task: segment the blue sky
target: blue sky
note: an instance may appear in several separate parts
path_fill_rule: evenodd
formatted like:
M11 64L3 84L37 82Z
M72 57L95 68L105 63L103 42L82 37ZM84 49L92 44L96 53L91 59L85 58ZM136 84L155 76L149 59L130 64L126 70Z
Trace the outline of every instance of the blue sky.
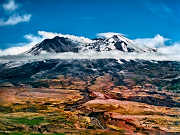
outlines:
M23 35L31 34L36 35L38 31L45 31L61 33L66 34L71 34L79 36L83 36L91 38L95 37L97 33L104 32L116 32L125 34L128 38L132 39L139 38L148 38L153 37L158 34L170 39L174 42L180 41L180 0L0 0L0 49L5 49L11 47L15 45L22 45L17 43L27 42Z

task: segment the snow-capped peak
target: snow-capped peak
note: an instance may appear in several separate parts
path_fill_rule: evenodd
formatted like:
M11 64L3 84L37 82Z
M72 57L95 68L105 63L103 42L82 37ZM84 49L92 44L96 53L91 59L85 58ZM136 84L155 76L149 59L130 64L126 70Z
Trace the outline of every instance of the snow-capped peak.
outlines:
M122 41L127 44L132 44L133 42L133 41L127 38L122 35L118 34L120 35L114 35L111 37L106 39L106 41L111 42L117 42Z
M76 37L72 36L67 36L57 35L53 38L49 39L46 39L32 48L32 49L27 52L28 53L35 55L38 55L42 53L43 52L55 53L68 52L76 52L94 51L98 51L98 52L115 50L123 52L154 52L154 50L150 48L142 48L133 43L133 41L127 38L123 35L118 33L102 33L97 35L99 38L92 40L91 39L87 40L87 39L83 37L84 40L76 40L78 39L77 35ZM80 36L79 39L82 39Z
M93 49L96 51L103 51L118 50L124 52L133 52L135 50L132 46L131 49L129 46L134 43L132 42L134 41L130 40L123 35L118 33L101 33L97 35L98 39L94 39L96 40L96 42L90 43L88 46L88 48ZM88 50L86 46L85 50Z

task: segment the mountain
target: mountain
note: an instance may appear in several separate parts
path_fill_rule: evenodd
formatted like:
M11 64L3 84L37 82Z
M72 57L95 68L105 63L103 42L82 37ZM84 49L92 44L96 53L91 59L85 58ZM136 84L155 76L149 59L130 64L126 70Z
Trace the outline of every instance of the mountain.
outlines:
M142 48L137 46L139 45L134 44L132 40L130 40L123 36L119 34L115 34L117 35L112 35L112 37L106 38L99 38L92 40L92 43L86 43L77 41L70 38L65 37L61 37L57 36L52 39L46 39L34 46L33 48L26 52L27 54L38 55L45 52L52 53L71 52L76 52L74 53L81 52L92 50L100 52L104 51L117 50L123 52L140 52L138 53L145 52L156 52L156 49L146 47Z

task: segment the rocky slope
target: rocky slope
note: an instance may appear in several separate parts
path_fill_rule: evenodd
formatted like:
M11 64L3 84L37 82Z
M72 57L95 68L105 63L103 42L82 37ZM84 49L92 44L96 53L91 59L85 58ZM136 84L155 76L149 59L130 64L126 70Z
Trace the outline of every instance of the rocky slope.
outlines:
M176 90L179 92L179 84L180 64L179 62L163 61L159 61L131 60L129 61L121 59L121 63L115 59L100 59L95 60L93 59L91 60L85 59L65 60L59 59L51 59L49 60L37 61L24 64L20 66L15 67L9 66L9 63L1 64L0 74L0 78L2 83L8 82L13 84L16 86L24 84L34 87L34 82L38 81L42 79L54 79L61 75L68 76L77 77L84 80L88 80L89 78L94 79L99 76L102 76L106 74L110 74L115 82L117 84L126 86L130 88L136 85L141 85L150 84L161 91L163 89Z

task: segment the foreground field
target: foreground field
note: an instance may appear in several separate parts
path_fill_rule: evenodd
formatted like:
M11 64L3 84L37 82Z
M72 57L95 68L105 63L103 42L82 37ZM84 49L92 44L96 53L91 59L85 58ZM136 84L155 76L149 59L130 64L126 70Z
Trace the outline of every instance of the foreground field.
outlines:
M27 134L33 135L50 134L55 135L72 134L77 135L82 134L104 134L102 135L111 134L164 134L171 133L178 134L180 131L180 101L178 93L173 93L166 91L158 91L152 85L138 86L134 86L131 88L115 85L110 79L109 75L98 77L94 83L82 81L82 80L70 77L66 78L62 77L62 76L57 79L45 80L38 81L39 88L21 87L0 87L0 134L15 135ZM45 84L49 85L49 88L45 88L39 84Z

